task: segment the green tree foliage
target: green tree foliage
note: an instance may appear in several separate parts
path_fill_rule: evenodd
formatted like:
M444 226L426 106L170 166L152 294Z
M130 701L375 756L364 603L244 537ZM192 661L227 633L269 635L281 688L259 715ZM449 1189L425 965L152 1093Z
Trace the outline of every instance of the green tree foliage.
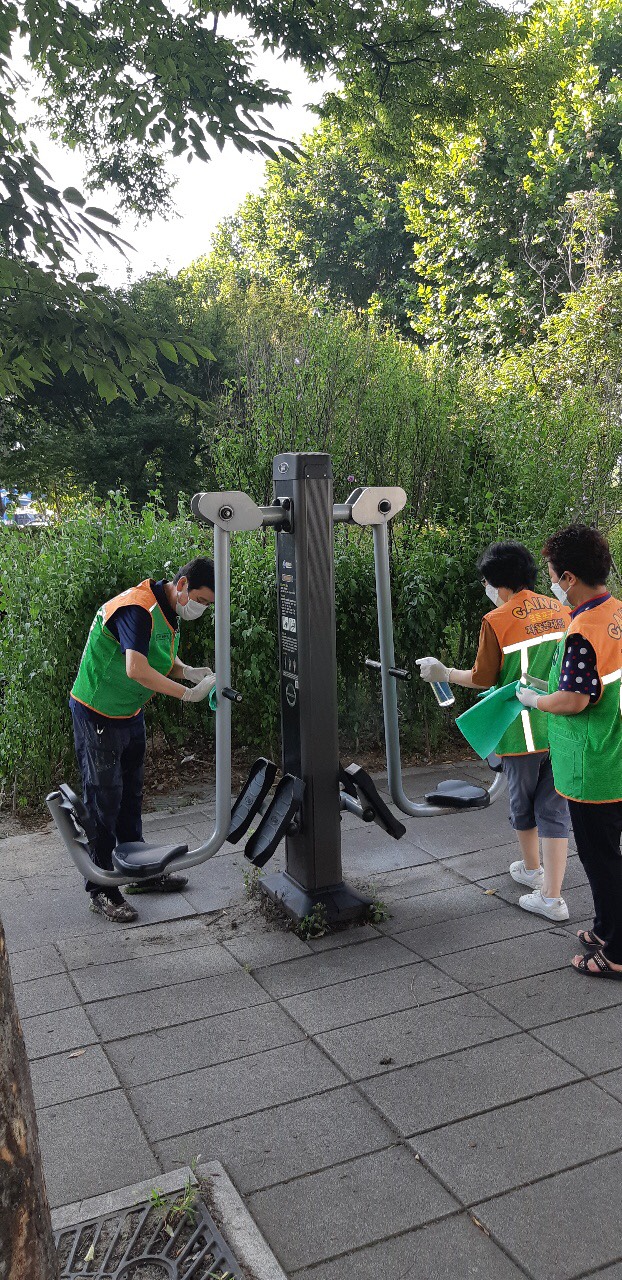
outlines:
M407 224L416 242L415 266L422 279L414 309L416 326L427 338L466 348L476 343L495 349L531 339L542 321L559 309L564 299L600 272L605 264L618 264L622 250L622 77L622 31L619 0L566 0L534 4L509 48L498 56L511 74L511 101L479 112L467 130L448 130L443 145L423 148L405 192Z
M365 156L355 133L345 133L334 124L325 123L301 140L302 154L298 161L283 160L266 164L267 179L259 194L248 195L235 216L224 221L218 229L204 269L213 276L215 293L230 286L232 278L238 284L288 279L305 295L365 312L407 327L405 298L414 291L412 238L405 232L403 208L399 190L404 174L397 174L376 158Z

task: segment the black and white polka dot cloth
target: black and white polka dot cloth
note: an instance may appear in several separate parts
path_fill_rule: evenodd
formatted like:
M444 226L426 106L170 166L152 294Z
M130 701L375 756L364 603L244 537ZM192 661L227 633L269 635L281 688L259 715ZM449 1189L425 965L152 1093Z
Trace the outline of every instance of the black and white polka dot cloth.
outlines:
M598 701L601 690L600 681L597 670L596 655L592 646L581 634L574 633L567 638L559 683L559 689L564 692L574 692L588 694L592 702Z

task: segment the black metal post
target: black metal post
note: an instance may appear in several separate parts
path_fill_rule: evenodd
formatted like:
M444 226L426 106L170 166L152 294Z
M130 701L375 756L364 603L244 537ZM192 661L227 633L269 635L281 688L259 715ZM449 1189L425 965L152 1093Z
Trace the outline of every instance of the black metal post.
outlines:
M317 902L323 903L329 920L349 920L364 914L370 900L347 886L342 880L340 823L333 521L333 491L331 458L325 453L284 453L274 458L274 500L287 507L287 527L277 531L277 577L283 770L304 779L305 789L301 818L296 831L286 836L286 871L262 878L262 888L298 920L309 913Z

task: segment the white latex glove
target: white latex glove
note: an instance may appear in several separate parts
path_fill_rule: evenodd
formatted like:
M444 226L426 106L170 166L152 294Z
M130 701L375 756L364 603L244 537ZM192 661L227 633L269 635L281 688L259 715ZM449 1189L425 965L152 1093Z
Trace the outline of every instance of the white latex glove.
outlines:
M523 686L519 686L516 691L516 695L519 701L524 707L537 708L538 701L542 694L540 691Z
M431 682L448 681L451 668L446 667L441 661L431 656L415 660L420 669L420 675L422 679Z
M182 699L183 702L199 702L208 697L216 682L216 678L214 674L210 672L210 674L205 676L199 683L190 688L185 689Z
M205 677L214 675L212 670L209 666L199 667L194 667L182 664L182 670L183 678L196 685L200 683Z

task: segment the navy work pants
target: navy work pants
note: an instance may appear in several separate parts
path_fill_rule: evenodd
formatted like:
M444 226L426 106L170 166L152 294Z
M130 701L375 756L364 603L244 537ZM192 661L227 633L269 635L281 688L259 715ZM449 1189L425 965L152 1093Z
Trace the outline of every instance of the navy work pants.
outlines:
M578 854L586 873L593 896L595 912L593 930L598 937L604 940L604 955L615 964L622 964L622 857L621 850L622 820L622 801L599 803L583 803L569 800L569 808Z
M71 707L74 730L75 748L83 784L83 800L95 825L95 834L89 845L93 861L104 869L113 869L112 852L117 843L142 840L142 803L146 738L143 712L130 719L108 719L94 716L73 701ZM87 881L85 886L88 892L95 892L102 887Z

